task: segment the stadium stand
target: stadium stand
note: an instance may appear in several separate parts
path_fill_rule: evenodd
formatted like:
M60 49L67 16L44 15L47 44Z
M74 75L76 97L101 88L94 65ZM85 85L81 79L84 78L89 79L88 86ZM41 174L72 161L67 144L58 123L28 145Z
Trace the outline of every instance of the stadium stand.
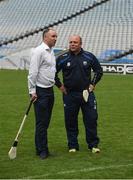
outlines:
M84 44L84 49L92 52L102 61L101 57L104 55L112 58L112 50L114 50L118 53L130 51L132 55L133 35L133 0L106 0L108 1L100 0L43 0L6 0L0 2L0 22L1 26L0 31L0 60L7 59L13 61L12 68L14 63L19 60L20 61L29 57L29 53L30 49L36 46L40 43L41 39L42 30L46 27L53 26L57 30L58 34L58 40L55 48L63 49L67 48L69 35L74 34L78 34L82 36ZM132 62L133 56L130 54L130 62ZM16 68L17 66L23 63L17 62ZM2 69L4 66L0 65Z

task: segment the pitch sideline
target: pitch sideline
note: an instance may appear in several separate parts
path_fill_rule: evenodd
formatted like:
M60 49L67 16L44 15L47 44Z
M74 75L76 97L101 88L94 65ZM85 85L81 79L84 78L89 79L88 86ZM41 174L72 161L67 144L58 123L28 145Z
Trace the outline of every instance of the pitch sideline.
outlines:
M69 174L73 174L79 172L87 172L100 170L111 169L115 169L123 167L126 167L133 166L133 164L124 164L126 165L122 164L120 165L112 165L108 166L94 167L90 168L78 169L67 171L61 171L53 173L53 172L45 174L32 176L24 177L21 179L29 179L40 178L41 176L41 178L49 176L52 174L53 175L58 175Z

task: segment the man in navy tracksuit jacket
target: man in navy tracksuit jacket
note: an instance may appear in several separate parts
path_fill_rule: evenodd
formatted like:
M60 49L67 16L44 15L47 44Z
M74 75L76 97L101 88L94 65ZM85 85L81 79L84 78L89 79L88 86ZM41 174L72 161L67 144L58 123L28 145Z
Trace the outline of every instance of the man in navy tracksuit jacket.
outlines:
M78 137L79 130L78 129L78 115L80 108L82 112L84 125L85 126L86 140L88 147L93 153L97 153L101 151L98 147L99 142L99 138L97 134L97 122L98 116L96 99L93 91L97 83L101 79L103 72L99 62L93 54L82 49L82 41L81 37L77 35L72 35L69 40L69 50L66 54L61 55L57 58L56 65L57 71L55 81L56 86L60 89L63 94L64 109L65 119L65 124L67 135L69 152L75 152L79 150ZM89 97L86 101L83 97L83 90L88 90ZM62 70L63 77L63 83L59 80L58 73ZM94 74L91 78L91 70L93 70Z

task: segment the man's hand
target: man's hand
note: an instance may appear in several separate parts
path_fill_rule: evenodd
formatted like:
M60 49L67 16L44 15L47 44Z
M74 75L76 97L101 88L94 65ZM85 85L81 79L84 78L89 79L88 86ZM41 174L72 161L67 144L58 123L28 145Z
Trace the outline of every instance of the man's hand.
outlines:
M37 99L37 95L38 94L35 93L31 94L31 99L33 102L34 103Z
M67 94L67 93L66 89L64 85L63 85L59 88L62 93Z
M89 93L90 92L94 91L95 87L94 85L90 84L89 87L88 91L89 89Z

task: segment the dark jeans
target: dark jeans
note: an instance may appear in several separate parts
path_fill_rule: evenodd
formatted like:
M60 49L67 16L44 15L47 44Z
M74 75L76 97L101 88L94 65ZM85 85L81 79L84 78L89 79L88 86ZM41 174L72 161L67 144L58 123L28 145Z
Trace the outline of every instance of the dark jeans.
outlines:
M88 102L83 101L82 92L70 92L66 95L63 95L64 106L65 120L65 124L67 135L68 143L68 147L69 149L74 148L78 149L79 148L78 139L78 135L79 131L78 126L78 114L80 109L80 107L82 112L84 125L85 127L86 141L88 145L88 148L96 147L98 145L99 141L99 139L97 135L97 118L98 120L97 106L95 96L93 92L90 93L89 97Z
M48 152L48 145L47 130L49 126L50 121L52 113L53 106L54 102L54 95L53 88L44 88L36 87L36 91L38 98L36 102L34 104L35 117L36 121L35 134L35 140L36 150L37 154L40 154L42 152Z

